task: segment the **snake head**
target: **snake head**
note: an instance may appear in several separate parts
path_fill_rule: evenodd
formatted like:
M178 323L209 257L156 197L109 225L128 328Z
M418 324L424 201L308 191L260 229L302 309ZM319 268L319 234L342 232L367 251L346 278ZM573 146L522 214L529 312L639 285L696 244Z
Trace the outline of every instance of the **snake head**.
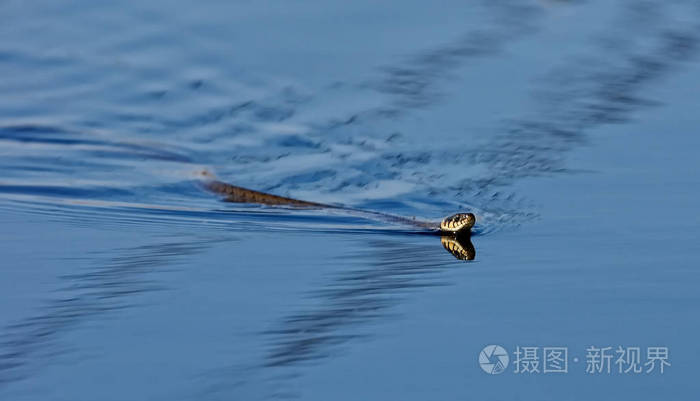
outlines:
M474 225L476 221L476 216L472 213L458 213L443 219L440 225L440 230L444 233L449 233L453 234L469 232Z

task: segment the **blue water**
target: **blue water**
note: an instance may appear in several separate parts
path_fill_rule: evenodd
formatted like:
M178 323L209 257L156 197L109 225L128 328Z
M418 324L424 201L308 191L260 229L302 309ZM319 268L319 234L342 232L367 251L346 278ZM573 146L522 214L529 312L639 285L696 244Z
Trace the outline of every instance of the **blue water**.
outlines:
M167 2L7 1L0 7L0 400L468 400L697 399L699 275L696 258L700 249L699 184L700 5L693 1L470 1L437 5L426 2L319 2L243 1ZM199 186L203 170L234 184L287 196L434 221L461 210L478 214L474 261L458 261L442 248L439 236L417 235L415 229L350 213L225 203ZM649 346L666 348L670 367L645 373L586 373L588 347L640 347L644 364ZM515 373L515 350L528 346L568 348L568 373ZM503 373L490 376L479 365L479 352L492 343L507 349L511 362Z

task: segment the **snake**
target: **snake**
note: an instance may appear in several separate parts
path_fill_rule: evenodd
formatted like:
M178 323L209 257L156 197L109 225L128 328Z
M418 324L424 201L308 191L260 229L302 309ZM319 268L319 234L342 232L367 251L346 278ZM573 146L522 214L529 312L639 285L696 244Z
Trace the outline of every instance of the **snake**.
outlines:
M360 214L371 219L389 223L400 224L413 227L424 233L440 235L442 244L445 249L458 259L463 260L473 260L475 256L475 251L470 239L472 229L476 222L476 216L470 212L462 212L450 215L439 222L426 221L382 212L352 208L347 206L327 204L296 199L250 189L230 184L217 179L210 173L202 171L202 185L207 191L223 197L226 202L242 203L301 208L327 209L344 211L355 214Z

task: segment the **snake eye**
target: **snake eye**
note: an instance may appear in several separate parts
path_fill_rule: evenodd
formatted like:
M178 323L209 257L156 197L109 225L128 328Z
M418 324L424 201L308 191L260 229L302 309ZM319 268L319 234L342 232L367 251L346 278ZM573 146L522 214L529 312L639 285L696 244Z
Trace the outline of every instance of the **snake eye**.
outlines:
M441 231L449 233L453 233L466 232L470 230L474 225L476 221L475 215L472 213L460 213L453 215L446 218L441 222L440 227Z

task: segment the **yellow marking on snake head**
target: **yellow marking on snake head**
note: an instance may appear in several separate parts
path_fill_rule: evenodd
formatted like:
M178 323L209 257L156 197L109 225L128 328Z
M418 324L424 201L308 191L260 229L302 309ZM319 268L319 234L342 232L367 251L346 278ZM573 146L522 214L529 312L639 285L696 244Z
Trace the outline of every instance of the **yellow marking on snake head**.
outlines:
M468 231L473 227L476 221L476 216L472 213L457 213L442 220L440 227L441 231L450 233L454 233Z

